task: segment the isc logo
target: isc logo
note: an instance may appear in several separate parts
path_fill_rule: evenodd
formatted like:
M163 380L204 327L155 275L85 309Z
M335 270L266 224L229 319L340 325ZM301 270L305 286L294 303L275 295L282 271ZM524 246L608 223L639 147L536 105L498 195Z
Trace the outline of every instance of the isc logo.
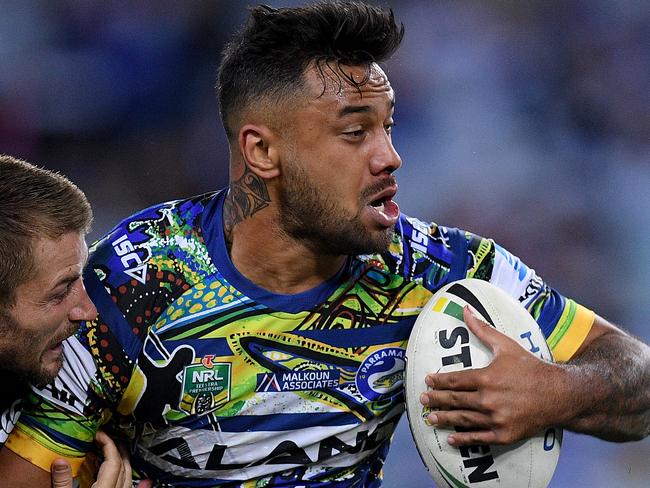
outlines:
M414 227L412 230L411 238L412 240L411 245L415 250L419 251L424 254L428 253L427 252L427 248L429 240L428 235L428 231L427 227L418 222L413 222Z
M140 258L133 245L128 239L126 233L113 242L112 246L118 257L121 257L121 262L125 269L125 273L143 284L146 282L147 268L147 264Z

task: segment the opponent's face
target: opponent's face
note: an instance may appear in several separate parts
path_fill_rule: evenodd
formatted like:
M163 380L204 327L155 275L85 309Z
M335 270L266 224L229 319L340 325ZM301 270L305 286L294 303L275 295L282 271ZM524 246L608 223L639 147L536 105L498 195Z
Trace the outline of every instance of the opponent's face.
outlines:
M37 274L30 280L17 287L15 304L0 315L0 329L2 333L0 340L0 368L20 374L33 383L42 385L52 381L62 366L62 342L77 330L81 320L92 320L98 315L82 283L81 275L88 253L83 234L69 233L56 240L44 238L36 241L33 249Z
M381 251L388 247L400 209L392 199L398 188L392 173L401 166L401 160L392 144L391 133L393 124L394 94L386 76L379 66L373 63L369 79L358 87L351 84L346 77L359 81L366 75L365 67L345 66L334 72L324 68L322 77L317 68L310 68L306 74L308 94L304 103L298 102L294 113L289 115L284 132L286 144L281 155L282 180L279 210L282 228L291 236L302 240L317 251L332 254L360 254Z

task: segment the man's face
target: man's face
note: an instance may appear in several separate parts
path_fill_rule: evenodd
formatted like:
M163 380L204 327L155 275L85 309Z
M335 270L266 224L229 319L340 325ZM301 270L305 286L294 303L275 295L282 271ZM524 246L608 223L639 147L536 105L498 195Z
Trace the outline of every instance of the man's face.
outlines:
M343 65L342 72L337 69L338 77L325 67L323 71L326 85L323 91L323 79L316 68L310 68L305 75L308 94L304 103L298 102L295 111L288 116L289 123L283 129L284 144L281 151L280 223L287 234L302 241L316 251L336 255L378 252L387 248L399 215L399 208L392 199L398 188L392 173L401 166L401 160L392 144L391 131L393 123L394 94L385 73L373 63L369 80L357 88L344 79L350 76L359 81L365 77L365 67Z
M82 283L81 275L88 253L83 234L69 233L56 240L45 238L35 241L33 250L36 273L34 277L17 287L15 304L0 313L0 368L15 372L34 384L42 385L52 381L62 366L63 357L62 342L77 330L81 320L93 320L97 313Z

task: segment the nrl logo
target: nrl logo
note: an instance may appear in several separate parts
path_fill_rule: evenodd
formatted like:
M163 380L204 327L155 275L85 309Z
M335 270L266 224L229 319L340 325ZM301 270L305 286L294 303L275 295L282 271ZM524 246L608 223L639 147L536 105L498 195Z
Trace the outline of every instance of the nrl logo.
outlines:
M212 361L215 355L206 355L201 359L201 363L185 366L183 371L182 388L179 406L180 410L188 414L203 415L219 408L230 400L231 370L231 363L216 363Z

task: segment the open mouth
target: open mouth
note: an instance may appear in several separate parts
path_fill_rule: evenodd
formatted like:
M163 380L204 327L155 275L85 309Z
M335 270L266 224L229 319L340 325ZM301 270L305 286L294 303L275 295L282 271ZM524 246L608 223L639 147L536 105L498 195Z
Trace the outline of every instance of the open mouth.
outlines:
M368 207L372 208L372 213L376 222L382 227L387 227L395 225L399 217L399 207L396 202L392 199L396 192L391 189L381 193L378 198L369 202Z
M383 212L385 207L385 203L392 199L389 197L383 197L371 202L370 205L371 206L375 208L381 212Z

